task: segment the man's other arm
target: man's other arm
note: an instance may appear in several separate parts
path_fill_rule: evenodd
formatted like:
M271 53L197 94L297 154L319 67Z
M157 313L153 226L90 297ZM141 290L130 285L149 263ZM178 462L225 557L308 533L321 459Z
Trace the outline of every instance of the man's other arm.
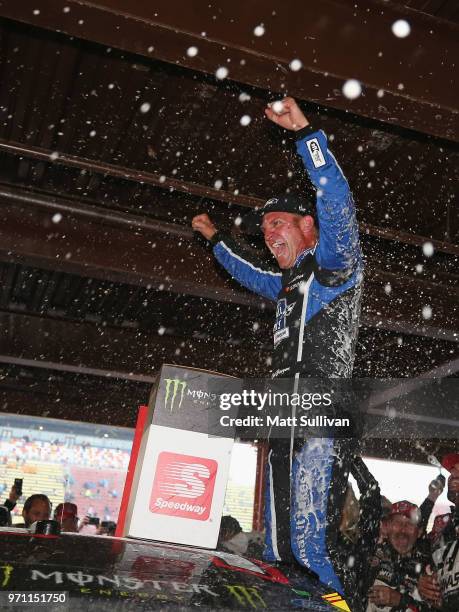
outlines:
M193 229L199 232L213 244L213 254L219 262L235 280L248 289L270 300L276 300L281 287L281 273L271 271L261 263L259 259L244 249L229 236L220 233L210 219L206 213L193 217L192 224Z

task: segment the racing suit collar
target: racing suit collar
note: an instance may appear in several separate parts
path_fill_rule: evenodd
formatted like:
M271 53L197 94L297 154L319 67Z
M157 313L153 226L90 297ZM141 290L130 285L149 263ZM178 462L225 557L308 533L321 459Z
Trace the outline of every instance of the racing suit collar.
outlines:
M297 257L293 266L293 268L297 267L303 260L308 254L314 254L315 250L317 246L317 242L313 247L303 250Z

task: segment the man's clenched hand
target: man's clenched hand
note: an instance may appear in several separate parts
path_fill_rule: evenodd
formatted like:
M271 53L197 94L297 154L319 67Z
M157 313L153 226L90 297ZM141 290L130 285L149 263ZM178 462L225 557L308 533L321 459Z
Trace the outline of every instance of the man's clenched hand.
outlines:
M382 585L374 585L369 592L369 601L377 605L384 606L389 606L394 607L399 605L401 600L401 593L398 591L388 586Z
M287 98L269 104L265 111L266 117L278 125L288 130L297 131L309 125L308 121L294 99L290 97L285 97Z
M433 604L440 608L441 604L441 592L438 583L436 573L429 575L425 574L421 575L418 581L418 590L422 598L428 602Z
M200 232L208 241L216 234L217 230L216 226L212 222L206 213L195 216L192 220L192 228L196 231Z

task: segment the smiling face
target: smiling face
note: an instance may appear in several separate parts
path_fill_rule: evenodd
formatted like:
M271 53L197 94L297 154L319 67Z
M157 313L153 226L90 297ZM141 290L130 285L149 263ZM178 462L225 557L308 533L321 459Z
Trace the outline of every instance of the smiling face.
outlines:
M307 248L313 247L316 242L317 238L313 217L308 216L302 217L298 215L286 212L271 212L263 215L262 229L266 245L276 259L281 269L289 269L293 266L299 254Z
M420 530L417 524L407 517L401 514L396 514L389 518L387 526L387 538L395 550L402 556L410 553L414 546L420 534Z

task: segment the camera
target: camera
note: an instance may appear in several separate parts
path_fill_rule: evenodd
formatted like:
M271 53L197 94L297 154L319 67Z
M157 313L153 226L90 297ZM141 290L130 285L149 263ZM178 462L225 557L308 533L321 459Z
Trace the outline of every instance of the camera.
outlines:
M23 479L21 478L15 478L14 483L14 487L17 494L20 498L22 495Z

